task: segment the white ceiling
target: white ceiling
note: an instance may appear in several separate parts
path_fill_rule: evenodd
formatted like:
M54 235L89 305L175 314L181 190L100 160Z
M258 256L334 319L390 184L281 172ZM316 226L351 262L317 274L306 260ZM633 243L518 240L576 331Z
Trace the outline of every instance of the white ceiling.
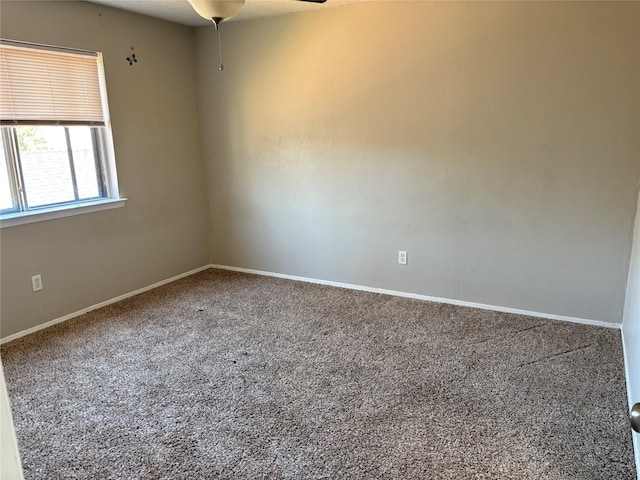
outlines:
M88 0L92 3L100 4L175 22L190 26L211 25L210 21L204 19L197 14L186 0ZM247 20L251 19L297 12L324 9L351 3L355 3L367 0L328 0L323 4L291 0L246 0L245 4L231 21Z

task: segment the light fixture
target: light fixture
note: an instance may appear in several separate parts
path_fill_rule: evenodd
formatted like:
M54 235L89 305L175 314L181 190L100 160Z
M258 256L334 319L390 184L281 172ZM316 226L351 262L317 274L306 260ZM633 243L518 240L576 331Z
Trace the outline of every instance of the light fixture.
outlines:
M219 52L220 63L218 67L220 71L224 71L224 66L222 62L222 55L221 36L219 27L222 21L231 19L244 4L246 0L187 0L197 13L204 18L212 21L218 34Z
M217 31L221 22L232 18L245 3L245 0L188 0L188 1L197 13L202 17L213 22Z
M199 15L204 18L213 22L217 29L222 21L231 19L245 3L245 0L187 0L190 4ZM304 2L321 4L326 2L326 0L297 0Z
M225 69L222 63L222 52L220 28L220 24L224 21L231 19L245 3L245 0L187 0L196 12L202 17L213 22L218 33L220 62L219 67L220 72ZM298 1L314 3L323 3L327 0L298 0Z

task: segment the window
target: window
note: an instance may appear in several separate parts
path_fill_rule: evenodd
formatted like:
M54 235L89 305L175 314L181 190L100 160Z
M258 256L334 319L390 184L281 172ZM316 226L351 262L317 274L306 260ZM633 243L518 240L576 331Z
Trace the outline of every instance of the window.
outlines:
M97 53L0 40L0 225L5 226L123 205L124 199L119 198L108 113L101 54Z

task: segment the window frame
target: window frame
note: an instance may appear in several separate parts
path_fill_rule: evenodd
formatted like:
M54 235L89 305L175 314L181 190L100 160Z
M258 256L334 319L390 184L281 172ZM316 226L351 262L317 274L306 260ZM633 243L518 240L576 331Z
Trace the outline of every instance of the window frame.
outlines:
M109 114L102 53L15 41L0 38L0 45L34 50L41 52L82 55L95 58L95 64L99 85L93 83L94 87L99 86L103 121L97 124L94 120L84 121L70 121L46 119L13 120L3 115L0 134L7 166L7 172L13 206L9 209L0 210L0 228L116 208L123 207L127 199L120 197ZM64 128L67 145L74 199L45 205L29 206L27 196L17 134L17 127L26 126L52 126ZM82 126L90 128L91 141L99 196L83 199L79 198L77 182L74 177L73 172L76 167L70 148L69 126Z

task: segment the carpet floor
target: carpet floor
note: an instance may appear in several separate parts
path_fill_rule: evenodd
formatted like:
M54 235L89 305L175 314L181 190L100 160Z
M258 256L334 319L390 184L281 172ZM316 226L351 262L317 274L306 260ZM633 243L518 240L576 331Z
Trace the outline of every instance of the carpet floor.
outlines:
M619 330L567 323L211 269L3 345L1 352L26 479L110 479L307 478L498 479L634 479L635 473L626 399L621 340Z

